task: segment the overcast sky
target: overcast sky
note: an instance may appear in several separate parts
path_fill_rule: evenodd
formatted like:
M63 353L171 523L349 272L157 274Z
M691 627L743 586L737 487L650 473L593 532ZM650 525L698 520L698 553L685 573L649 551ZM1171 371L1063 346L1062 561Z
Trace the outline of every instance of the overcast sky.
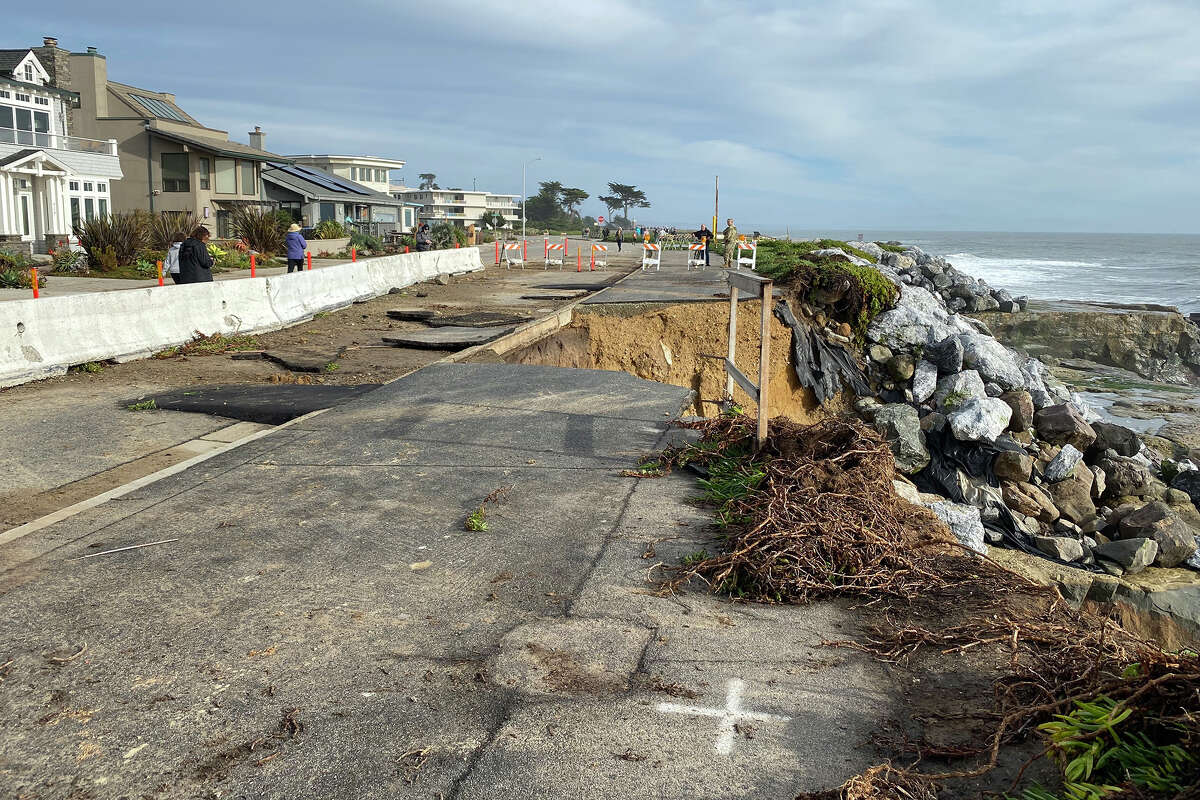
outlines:
M267 131L267 148L280 153L360 153L404 159L407 184L432 171L441 185L520 194L522 160L543 157L529 169L530 195L539 180L555 179L592 193L584 212L604 213L596 198L610 180L639 185L654 205L639 220L694 226L712 216L713 175L721 175L721 217L733 215L742 229L810 229L1200 232L1200 101L1200 3L1191 2L848 0L833 2L627 2L623 0L515 0L505 3L375 1L181 4L57 0L51 12L25 2L6 7L3 48L33 45L54 34L66 49L99 48L114 80L172 93L190 114L244 142L254 124Z

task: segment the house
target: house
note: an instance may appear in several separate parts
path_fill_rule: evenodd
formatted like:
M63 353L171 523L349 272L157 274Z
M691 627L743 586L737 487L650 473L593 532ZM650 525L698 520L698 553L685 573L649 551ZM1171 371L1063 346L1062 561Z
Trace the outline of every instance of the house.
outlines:
M477 225L485 212L498 212L509 224L520 221L518 195L500 195L484 191L472 190L414 189L393 184L391 191L393 196L421 205L419 216L420 221L432 224L446 220L460 228L473 223Z
M108 79L106 58L91 46L84 53L69 53L70 87L78 94L79 104L74 115L74 129L86 136L116 140L124 180L112 190L113 209L120 211L145 210L155 214L193 212L203 221L215 226L217 236L228 237L232 209L243 203L265 204L260 173L266 163L288 163L290 159L263 150L265 135L259 127L249 134L249 145L231 141L227 132L206 127L179 106L173 93L151 91Z
M326 220L333 220L344 224L348 221L361 232L379 236L401 228L403 203L392 196L312 166L279 162L268 162L262 166L261 174L264 186L263 198L290 212L295 219L307 228Z
M342 178L362 185L376 192L388 193L390 182L390 171L403 169L406 162L394 159L388 159L369 156L320 155L290 155L288 159L299 165L317 168Z
M73 134L81 97L71 89L69 54L58 47L56 38L45 37L42 47L0 50L0 250L44 253L70 237L73 223L109 214L113 207L112 198L122 174L117 143L110 138L82 138Z

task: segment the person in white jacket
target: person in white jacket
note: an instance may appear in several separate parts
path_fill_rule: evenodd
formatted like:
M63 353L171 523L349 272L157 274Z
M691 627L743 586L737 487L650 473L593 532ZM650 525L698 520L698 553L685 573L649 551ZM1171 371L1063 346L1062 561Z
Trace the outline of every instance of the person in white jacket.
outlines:
M173 282L179 284L180 268L179 256L181 247L185 237L181 234L176 234L173 239L167 251L164 266L164 271L169 274Z

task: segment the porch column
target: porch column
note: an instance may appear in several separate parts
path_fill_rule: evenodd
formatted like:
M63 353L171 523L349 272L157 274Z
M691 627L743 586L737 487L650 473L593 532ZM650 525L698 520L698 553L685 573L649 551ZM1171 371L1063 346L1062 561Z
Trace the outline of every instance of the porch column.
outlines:
M73 233L72 221L70 215L68 192L68 184L69 176L65 176L59 179L59 211L62 223L62 230L69 235Z
M13 192L10 175L6 172L0 172L0 235L9 234L13 232L10 222L10 211L13 201Z
M44 175L31 180L33 205L32 233L34 242L43 241L48 231L48 218L46 198L48 191L48 177Z
M57 199L58 177L45 177L45 184L46 230L42 233L46 236L59 233L59 228L57 214Z

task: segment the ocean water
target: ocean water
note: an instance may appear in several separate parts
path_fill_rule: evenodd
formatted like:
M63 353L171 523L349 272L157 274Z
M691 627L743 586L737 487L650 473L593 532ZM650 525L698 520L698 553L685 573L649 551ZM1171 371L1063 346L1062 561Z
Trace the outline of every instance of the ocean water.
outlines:
M1173 305L1185 312L1200 311L1200 235L942 232L925 231L792 231L792 238L823 236L854 241L861 232L866 240L881 241L896 240L915 245L930 253L943 256L958 269L1014 294L1049 300L1062 299Z

